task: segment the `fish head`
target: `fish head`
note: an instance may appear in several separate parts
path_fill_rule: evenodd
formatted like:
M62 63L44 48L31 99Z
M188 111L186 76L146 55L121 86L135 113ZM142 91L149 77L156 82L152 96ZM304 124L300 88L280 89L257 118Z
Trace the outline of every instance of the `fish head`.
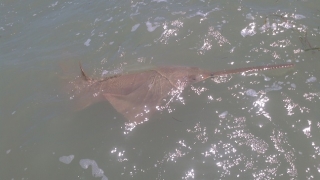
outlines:
M213 75L214 74L209 71L202 69L201 69L197 67L187 67L184 74L186 74L181 78L183 79L189 84L187 85L203 81L204 80L213 76Z
M196 83L204 80L213 76L213 73L209 71L201 69L197 67L164 67L162 68L158 68L157 71L163 76L171 82L174 86L183 88L194 83Z

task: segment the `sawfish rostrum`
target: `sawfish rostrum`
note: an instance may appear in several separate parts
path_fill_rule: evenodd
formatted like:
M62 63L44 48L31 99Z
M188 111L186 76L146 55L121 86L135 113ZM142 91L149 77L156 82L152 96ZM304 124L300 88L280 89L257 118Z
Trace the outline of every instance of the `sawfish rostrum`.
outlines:
M172 66L166 67L158 67L147 70L111 76L101 80L96 80L91 78L86 75L80 64L81 76L75 80L69 82L73 87L72 91L69 92L78 110L84 109L94 103L105 100L109 101L112 106L127 119L131 122L138 123L148 120L155 111L160 110L167 105L168 101L164 101L169 95L173 96L178 93L181 93L187 86L204 80L208 78L213 78L219 76L237 73L257 71L291 67L294 65L292 64L288 64L272 65L226 70L214 72L194 67L176 67Z

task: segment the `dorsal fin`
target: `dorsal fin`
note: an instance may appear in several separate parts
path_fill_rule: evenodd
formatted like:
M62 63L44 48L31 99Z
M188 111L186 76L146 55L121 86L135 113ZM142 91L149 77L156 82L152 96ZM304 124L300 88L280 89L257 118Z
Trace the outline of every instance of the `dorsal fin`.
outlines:
M81 72L82 78L87 81L90 81L92 79L88 77L85 73L82 67L82 65L80 61L79 64Z

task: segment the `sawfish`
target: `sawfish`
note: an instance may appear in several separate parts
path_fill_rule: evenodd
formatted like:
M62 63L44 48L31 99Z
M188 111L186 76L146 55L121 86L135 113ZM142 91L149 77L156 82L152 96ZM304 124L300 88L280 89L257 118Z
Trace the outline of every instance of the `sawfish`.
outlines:
M187 86L211 78L238 73L258 71L294 67L293 63L284 64L259 66L233 69L213 72L196 67L189 67L169 66L157 67L141 71L132 72L119 74L107 77L103 79L95 79L87 76L80 63L81 76L79 76L74 80L69 82L73 89L69 91L70 98L74 101L77 110L81 110L97 102L103 101L107 101L121 114L130 122L138 124L148 120L152 114L158 110L162 110L169 102L167 98L183 91Z

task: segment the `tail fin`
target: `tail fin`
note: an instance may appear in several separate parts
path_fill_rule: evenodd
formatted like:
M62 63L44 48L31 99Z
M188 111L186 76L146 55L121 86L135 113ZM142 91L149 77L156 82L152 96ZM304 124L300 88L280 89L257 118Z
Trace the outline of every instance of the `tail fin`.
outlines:
M75 69L76 68L71 68L65 65L61 66L65 76L67 76L62 79L63 81L63 94L69 99L71 109L75 111L79 111L97 102L104 100L104 99L100 93L100 86L99 82L89 77L83 70L81 62L79 62L80 72L81 73L79 76L79 69L77 75L74 73Z
M87 76L84 71L82 67L82 65L80 61L79 60L79 64L81 72L82 78L87 81L91 81L92 79Z

